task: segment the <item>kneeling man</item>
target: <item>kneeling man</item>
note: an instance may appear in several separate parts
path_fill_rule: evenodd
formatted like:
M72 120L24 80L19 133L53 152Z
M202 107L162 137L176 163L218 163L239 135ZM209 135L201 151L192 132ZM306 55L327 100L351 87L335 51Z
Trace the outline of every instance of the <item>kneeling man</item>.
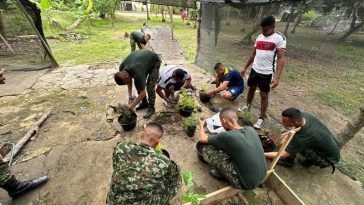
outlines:
M233 68L231 68L227 67L220 63L217 63L214 67L214 69L216 73L216 87L217 88L206 91L205 95L210 95L214 93L217 93L221 91L226 90L222 95L224 99L233 101L234 100L241 94L243 93L244 89L244 81L239 71Z
M236 112L231 108L224 108L220 113L220 120L223 126L226 131L215 135L207 136L204 130L205 121L200 119L200 126L199 141L202 143L207 143L211 145L202 148L202 154L205 161L214 168L210 170L210 174L214 177L220 179L223 177L227 179L235 188L250 190L260 185L266 175L267 169L263 148L258 135L252 127L241 127L238 122L238 117Z
M141 134L141 143L134 143L127 141L120 142L114 149L112 160L113 160L113 171L110 188L107 198L107 204L110 205L163 205L168 204L169 200L176 195L181 186L180 168L175 164L176 163L160 152L155 150L163 135L163 127L157 123L151 122L146 127Z
M160 70L157 88L156 90L157 94L169 104L174 104L178 103L174 95L175 92L185 88L191 88L192 86L192 79L190 74L179 66L177 65L169 65L164 67Z
M300 153L303 157L298 159L299 163L307 167L313 165L319 166L321 168L332 166L334 170L334 164L338 163L340 158L340 150L334 134L319 120L313 116L307 113L301 113L297 108L288 108L282 112L282 123L287 127L301 128L295 135L281 156L282 159L277 163L283 166L290 167L294 166L294 161L296 153ZM273 159L277 154L277 152L269 152L264 154L268 158Z

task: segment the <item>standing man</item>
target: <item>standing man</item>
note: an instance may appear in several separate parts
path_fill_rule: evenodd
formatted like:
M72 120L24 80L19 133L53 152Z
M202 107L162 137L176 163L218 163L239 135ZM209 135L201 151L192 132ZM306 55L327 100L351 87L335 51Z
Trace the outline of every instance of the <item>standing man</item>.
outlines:
M157 88L156 90L157 94L169 104L174 104L178 103L178 97L174 95L176 91L178 91L184 89L191 88L192 86L192 79L190 74L178 65L169 65L164 67L160 70Z
M247 83L249 87L247 98L247 105L238 111L249 111L257 88L259 88L261 101L260 116L254 127L257 128L262 128L264 121L267 116L266 114L268 106L268 97L271 87L274 88L278 86L283 69L284 66L286 45L286 38L280 33L275 31L275 18L272 16L268 16L263 19L260 24L262 33L257 38L252 52L246 64L241 71L241 75L244 76L250 65L253 64Z
M149 34L145 34L141 32L137 31L133 31L130 35L130 38L131 52L134 52L136 49L136 44L138 45L139 49L144 49L147 42L151 39L151 35Z
M211 144L202 149L202 155L205 161L213 167L210 171L210 175L218 179L226 178L234 188L250 190L260 185L266 175L267 169L263 148L258 135L252 127L241 127L238 122L238 117L236 112L231 108L224 108L220 113L220 120L223 126L226 131L215 135L209 136L204 131L205 120L200 120L199 142Z
M306 167L313 165L319 166L321 168L332 166L334 170L334 164L338 163L340 158L340 150L334 134L319 120L313 116L307 113L301 113L297 108L288 108L282 112L282 124L286 127L302 128L295 134L285 151L284 150L278 163L279 164L288 167L293 167L296 154L299 153L304 157L298 158L298 162L302 165ZM277 155L277 152L269 152L264 154L267 158L272 159Z
M207 95L211 95L211 94L220 92L224 90L227 90L221 95L224 99L232 101L236 99L239 95L243 93L244 89L244 81L238 70L224 66L222 63L219 63L215 64L214 69L216 73L216 78L215 80L216 84L216 88L214 89L209 90L204 93Z
M161 64L161 60L157 54L151 51L143 49L130 53L126 59L122 62L119 68L120 71L114 75L115 82L119 85L128 85L129 108L132 110L140 110L146 108L148 108L143 117L148 119L155 111L155 87L157 83L159 73L159 69ZM138 92L138 97L135 99L133 99L132 94L132 84L134 78L134 84ZM147 101L146 94L148 91L148 99ZM138 108L136 106L139 104Z
M113 168L114 170L112 175L110 189L108 193L107 200L107 205L163 205L168 204L169 200L176 195L181 186L180 168L174 162L160 152L155 150L156 146L159 144L164 132L162 126L151 121L145 128L141 134L141 143L134 143L126 141L122 142L115 146L112 159L113 161Z

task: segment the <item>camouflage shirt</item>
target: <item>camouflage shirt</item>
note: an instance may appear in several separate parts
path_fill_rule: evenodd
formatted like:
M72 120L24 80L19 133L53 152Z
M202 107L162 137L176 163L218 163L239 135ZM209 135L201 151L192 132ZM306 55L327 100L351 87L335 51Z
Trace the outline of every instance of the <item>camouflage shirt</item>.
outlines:
M147 145L143 144L137 144L130 142L121 142L114 148L113 159L113 167L114 171L112 175L111 184L107 199L107 204L126 204L151 205L166 204L177 192L180 187L180 179L178 166L168 158Z

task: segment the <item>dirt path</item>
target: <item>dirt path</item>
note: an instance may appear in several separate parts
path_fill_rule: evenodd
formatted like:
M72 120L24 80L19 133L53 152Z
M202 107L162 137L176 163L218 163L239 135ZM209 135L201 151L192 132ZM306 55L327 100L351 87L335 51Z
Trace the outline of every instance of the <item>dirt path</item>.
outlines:
M108 104L123 103L127 101L126 87L109 86L107 81L115 70L113 65L97 69L105 69L102 73L108 73L105 78L107 84L93 84L83 87L66 88L61 89L56 85L45 90L33 89L27 94L14 97L4 97L0 99L0 134L3 139L17 141L38 118L45 110L52 110L53 114L44 124L37 139L28 143L17 157L12 169L15 175L21 179L27 179L47 173L51 178L48 184L16 200L10 200L4 191L0 189L0 203L5 204L104 204L112 170L111 163L111 155L115 144L124 139L138 141L138 133L147 121L138 118L138 127L133 131L114 138L116 132L105 122L105 112ZM338 171L331 176L329 169L321 170L313 168L305 169L298 165L293 169L278 168L278 172L293 190L308 204L360 204L364 199L363 190L352 180ZM209 193L226 185L213 179L208 174L208 167L197 160L194 146L198 137L188 138L180 125L180 118L176 108L166 108L158 97L156 107L157 113L152 120L162 123L167 131L162 141L163 146L168 150L172 157L181 167L182 171L192 170L198 193ZM211 76L195 65L186 63L176 42L168 40L168 29L157 27L152 30L154 38L151 44L156 52L160 54L165 62L180 64L190 72L197 87L205 82ZM249 192L247 197L252 204L269 204L265 189L257 189L253 192ZM235 107L242 104L243 99L233 103L223 101L218 97L212 100L217 105ZM41 77L41 79L54 79L47 76L63 72L68 75L68 69L60 69ZM206 105L201 105L204 112L197 114L206 117L212 114ZM287 106L286 102L277 100L272 106ZM270 192L274 204L280 204L279 200ZM69 72L75 72L76 79L83 78L83 74L77 75L72 67ZM90 67L77 66L85 71L94 69ZM178 198L171 204L180 204Z

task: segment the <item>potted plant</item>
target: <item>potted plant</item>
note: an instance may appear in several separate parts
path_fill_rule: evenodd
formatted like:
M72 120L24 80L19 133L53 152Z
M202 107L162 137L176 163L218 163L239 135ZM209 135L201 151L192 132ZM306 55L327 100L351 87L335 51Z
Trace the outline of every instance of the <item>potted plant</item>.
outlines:
M241 126L253 126L252 120L253 118L253 114L251 112L247 111L244 111L236 113L238 114L238 122L240 125Z
M185 118L182 119L182 123L186 132L189 137L193 137L195 133L197 124L198 124L198 120L197 120L196 116L192 115L194 116L192 116Z
M277 146L278 139L276 135L272 134L270 130L267 128L262 128L264 129L259 129L257 132L260 138L263 148L265 152L271 152L275 150Z
M124 130L125 131L130 131L136 127L136 125L137 115L132 110L131 111L127 105L123 105L119 104L117 108L117 112L118 111L120 115L118 119L118 121L121 126Z
M212 97L205 94L208 89L208 85L206 84L205 84L201 86L201 89L199 93L199 97L201 102L209 102L211 98Z
M182 91L182 97L179 103L179 111L182 116L187 117L191 116L193 111L194 111L195 105L195 101L193 97L193 96L187 94L186 90L184 88Z
M168 152L168 150L167 152L164 148L163 150L163 146L159 143L156 147L155 150L160 153L164 155L168 158L170 158L170 156Z
M182 194L182 199L184 204L190 204L197 205L201 204L201 201L206 198L206 195L196 193L194 187L192 171L186 171L183 175L183 181L187 189L185 193Z
M204 163L207 163L204 159L202 154L203 148L209 145L210 144L206 144L199 142L197 142L196 146L198 159Z

